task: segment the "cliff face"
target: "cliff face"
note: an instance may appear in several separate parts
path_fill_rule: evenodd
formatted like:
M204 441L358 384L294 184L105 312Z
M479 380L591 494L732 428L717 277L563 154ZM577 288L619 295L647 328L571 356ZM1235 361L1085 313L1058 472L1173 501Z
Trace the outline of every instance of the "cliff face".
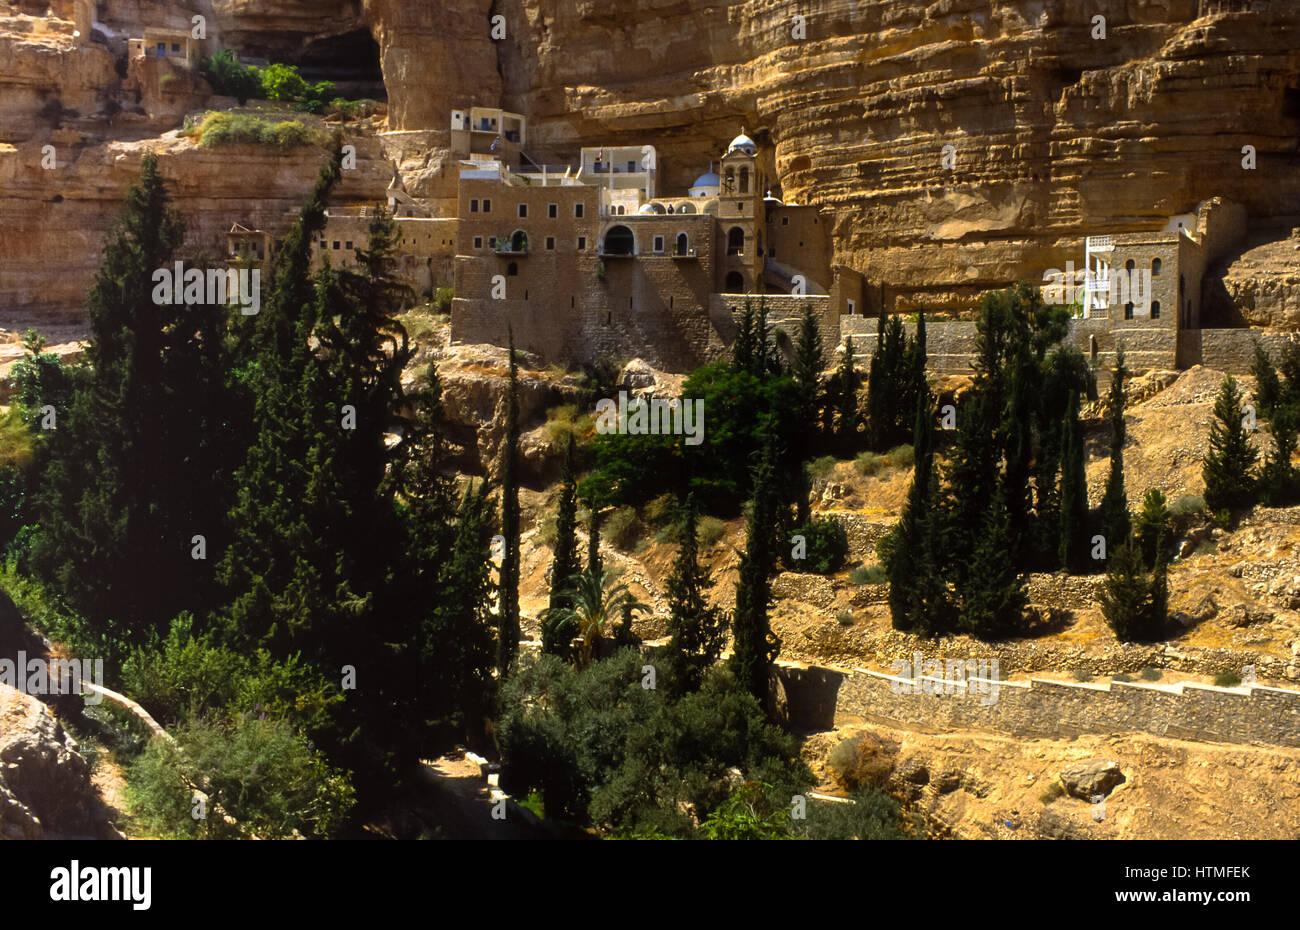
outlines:
M786 199L835 208L834 260L860 270L892 306L968 307L979 292L1080 260L1083 235L1160 228L1166 219L1216 195L1244 204L1254 224L1300 215L1300 50L1300 6L1285 0L1099 0L1088 9L1040 0L741 0L623 0L616 4L559 0L196 0L189 6L211 8L220 41L253 55L288 56L369 30L376 43L390 104L386 149L413 193L446 198L453 176L446 148L448 113L452 106L501 105L531 117L529 152L546 160L570 159L583 144L654 144L660 148L661 189L683 191L743 126L766 149L769 176ZM112 140L157 135L158 106L114 114L124 90L105 45L77 46L69 38L32 35L57 23L0 0L0 145L42 142L70 129ZM237 179L249 205L282 181L287 164L266 153L263 170ZM0 213L7 218L31 207L31 192L11 201L13 170L0 168ZM29 178L46 203L75 182L46 173ZM91 173L97 211L113 211L123 179L106 187ZM69 294L89 282L85 261L61 267L57 251L51 264L70 275ZM505 39L491 38L491 17L504 16ZM9 278L0 287L0 310L14 303ZM1242 168L1245 145L1254 146L1256 168ZM223 198L213 196L186 206L215 209ZM1105 38L1094 38L1096 15L1105 16ZM76 229L97 231L106 223L77 221Z

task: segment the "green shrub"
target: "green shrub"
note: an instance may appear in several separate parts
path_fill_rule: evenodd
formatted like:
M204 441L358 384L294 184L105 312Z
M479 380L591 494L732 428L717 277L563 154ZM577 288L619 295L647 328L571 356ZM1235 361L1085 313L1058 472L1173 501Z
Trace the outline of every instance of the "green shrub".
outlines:
M321 144L322 138L320 133L298 121L284 121L273 124L250 115L218 112L209 112L195 131L201 146L208 148L237 144L256 145L289 149L309 145Z
M862 475L874 475L886 465L885 457L876 453L867 451L858 454L854 462L855 469Z
M1134 679L1131 676L1125 673L1117 673L1112 676L1112 680L1118 682L1130 682Z
M244 65L238 61L230 50L224 49L217 52L202 63L201 68L204 77L212 86L217 95L236 97L241 105L251 98L258 97L262 92L262 78L257 69Z
M132 813L154 834L170 838L238 838L250 832L263 839L286 839L298 834L328 838L343 824L355 800L347 775L329 766L322 755L283 721L247 716L225 726L200 722L174 730L175 743L154 738L129 773L127 793ZM206 815L195 819L195 788L208 795ZM226 823L220 811L234 818L240 827Z
M817 480L824 480L832 474L837 463L836 457L827 455L809 461L806 466L808 472L811 477Z
M557 538L557 521L555 512L552 511L545 514L538 523L538 541L543 545L549 547L553 546Z
M1040 796L1040 801L1045 805L1049 804L1066 794L1065 788L1058 782L1053 781L1048 787Z
M847 558L849 549L847 535L843 525L838 520L827 518L814 518L810 523L794 529L792 535L805 537L805 558L798 559L791 556L784 559L792 571L824 574L835 572L843 566Z
M904 814L898 802L877 786L868 786L854 793L851 804L809 800L806 820L793 825L794 834L816 840L896 840L919 839L924 836L924 826L918 814Z
M1163 672L1161 669L1146 667L1141 670L1139 677L1144 681L1154 682L1160 680L1163 676Z
M699 521L697 532L697 538L702 547L711 547L722 539L726 531L726 523L721 519L707 515Z
M892 468L896 468L911 467L914 462L914 451L912 445L900 445L888 451L884 456L886 464Z
M605 535L615 547L621 550L630 550L641 536L643 529L634 508L630 507L622 507L615 510L606 518L603 529Z
M1242 678L1239 672L1230 669L1217 672L1214 677L1214 685L1221 687L1235 687L1241 684Z
M879 584L887 582L888 576L886 569L882 564L877 563L870 566L859 566L852 570L849 577L850 582L858 585Z
M846 627L854 625L854 617L851 611L847 610L841 610L836 615L836 620L840 625Z
M1168 513L1175 518L1183 518L1205 511L1205 502L1202 496L1187 494L1179 497L1168 505Z
M438 287L434 293L434 308L435 312L441 315L446 315L450 313L452 300L454 299L454 289L451 287Z
M1079 682L1088 682L1093 681L1094 677L1090 670L1082 666L1080 666L1073 669L1071 673L1073 678Z
M274 144L283 149L290 149L313 144L317 137L317 133L299 121L280 121L272 127L271 136Z

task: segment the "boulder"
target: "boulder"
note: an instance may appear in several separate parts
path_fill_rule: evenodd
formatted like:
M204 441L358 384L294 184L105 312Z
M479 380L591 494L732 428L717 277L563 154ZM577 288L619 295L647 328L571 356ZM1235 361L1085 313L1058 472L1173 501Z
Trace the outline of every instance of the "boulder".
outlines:
M1118 762L1108 760L1094 759L1074 764L1060 773L1060 780L1067 793L1074 797L1090 801L1099 796L1106 796L1118 785L1126 781Z
M41 702L6 685L0 685L0 839L40 839L54 834L84 836L95 833L94 798L89 767L74 741Z

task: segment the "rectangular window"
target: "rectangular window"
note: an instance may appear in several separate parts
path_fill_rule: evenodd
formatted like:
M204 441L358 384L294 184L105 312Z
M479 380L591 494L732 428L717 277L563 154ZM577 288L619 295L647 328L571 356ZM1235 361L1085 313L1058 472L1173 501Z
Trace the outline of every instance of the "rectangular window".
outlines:
M664 251L664 236L654 236L654 252L661 253Z
M181 49L179 43L172 43L172 53L179 53Z
M479 203L478 199L470 199L470 212L475 213L479 212Z
M486 198L482 202L482 212L487 213L491 211L491 200Z
M553 203L548 205L548 218L558 218L558 204Z
M577 250L585 250L586 241L586 237L578 237L577 242Z
M855 301L852 299L847 299L847 305L848 315L854 315L855 309Z
M353 242L351 241L346 241L346 247L345 245L346 250L352 250L353 248Z
M585 205L582 203L576 203L574 209L574 214L575 218L584 218L584 209Z
M546 250L554 250L555 246L555 241L554 237L546 237Z
M156 49L158 57L166 57L166 42L159 42Z
M333 250L340 250L340 242L336 240L332 244Z
M478 249L482 247L482 237L474 237L473 244L475 249Z
M627 173L635 173L637 170L637 163L633 160L629 160L627 163Z
M743 211L744 207L744 202L739 200L736 204L737 209Z
M528 205L522 203L518 205L518 218L526 218L528 215Z
M789 216L782 216L782 226L789 226Z

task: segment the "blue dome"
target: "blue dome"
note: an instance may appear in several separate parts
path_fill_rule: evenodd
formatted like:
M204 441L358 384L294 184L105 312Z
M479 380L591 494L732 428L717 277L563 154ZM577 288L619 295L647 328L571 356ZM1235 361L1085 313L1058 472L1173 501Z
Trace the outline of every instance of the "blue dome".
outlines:
M721 180L718 174L713 172L707 172L697 178L692 187L721 187Z

